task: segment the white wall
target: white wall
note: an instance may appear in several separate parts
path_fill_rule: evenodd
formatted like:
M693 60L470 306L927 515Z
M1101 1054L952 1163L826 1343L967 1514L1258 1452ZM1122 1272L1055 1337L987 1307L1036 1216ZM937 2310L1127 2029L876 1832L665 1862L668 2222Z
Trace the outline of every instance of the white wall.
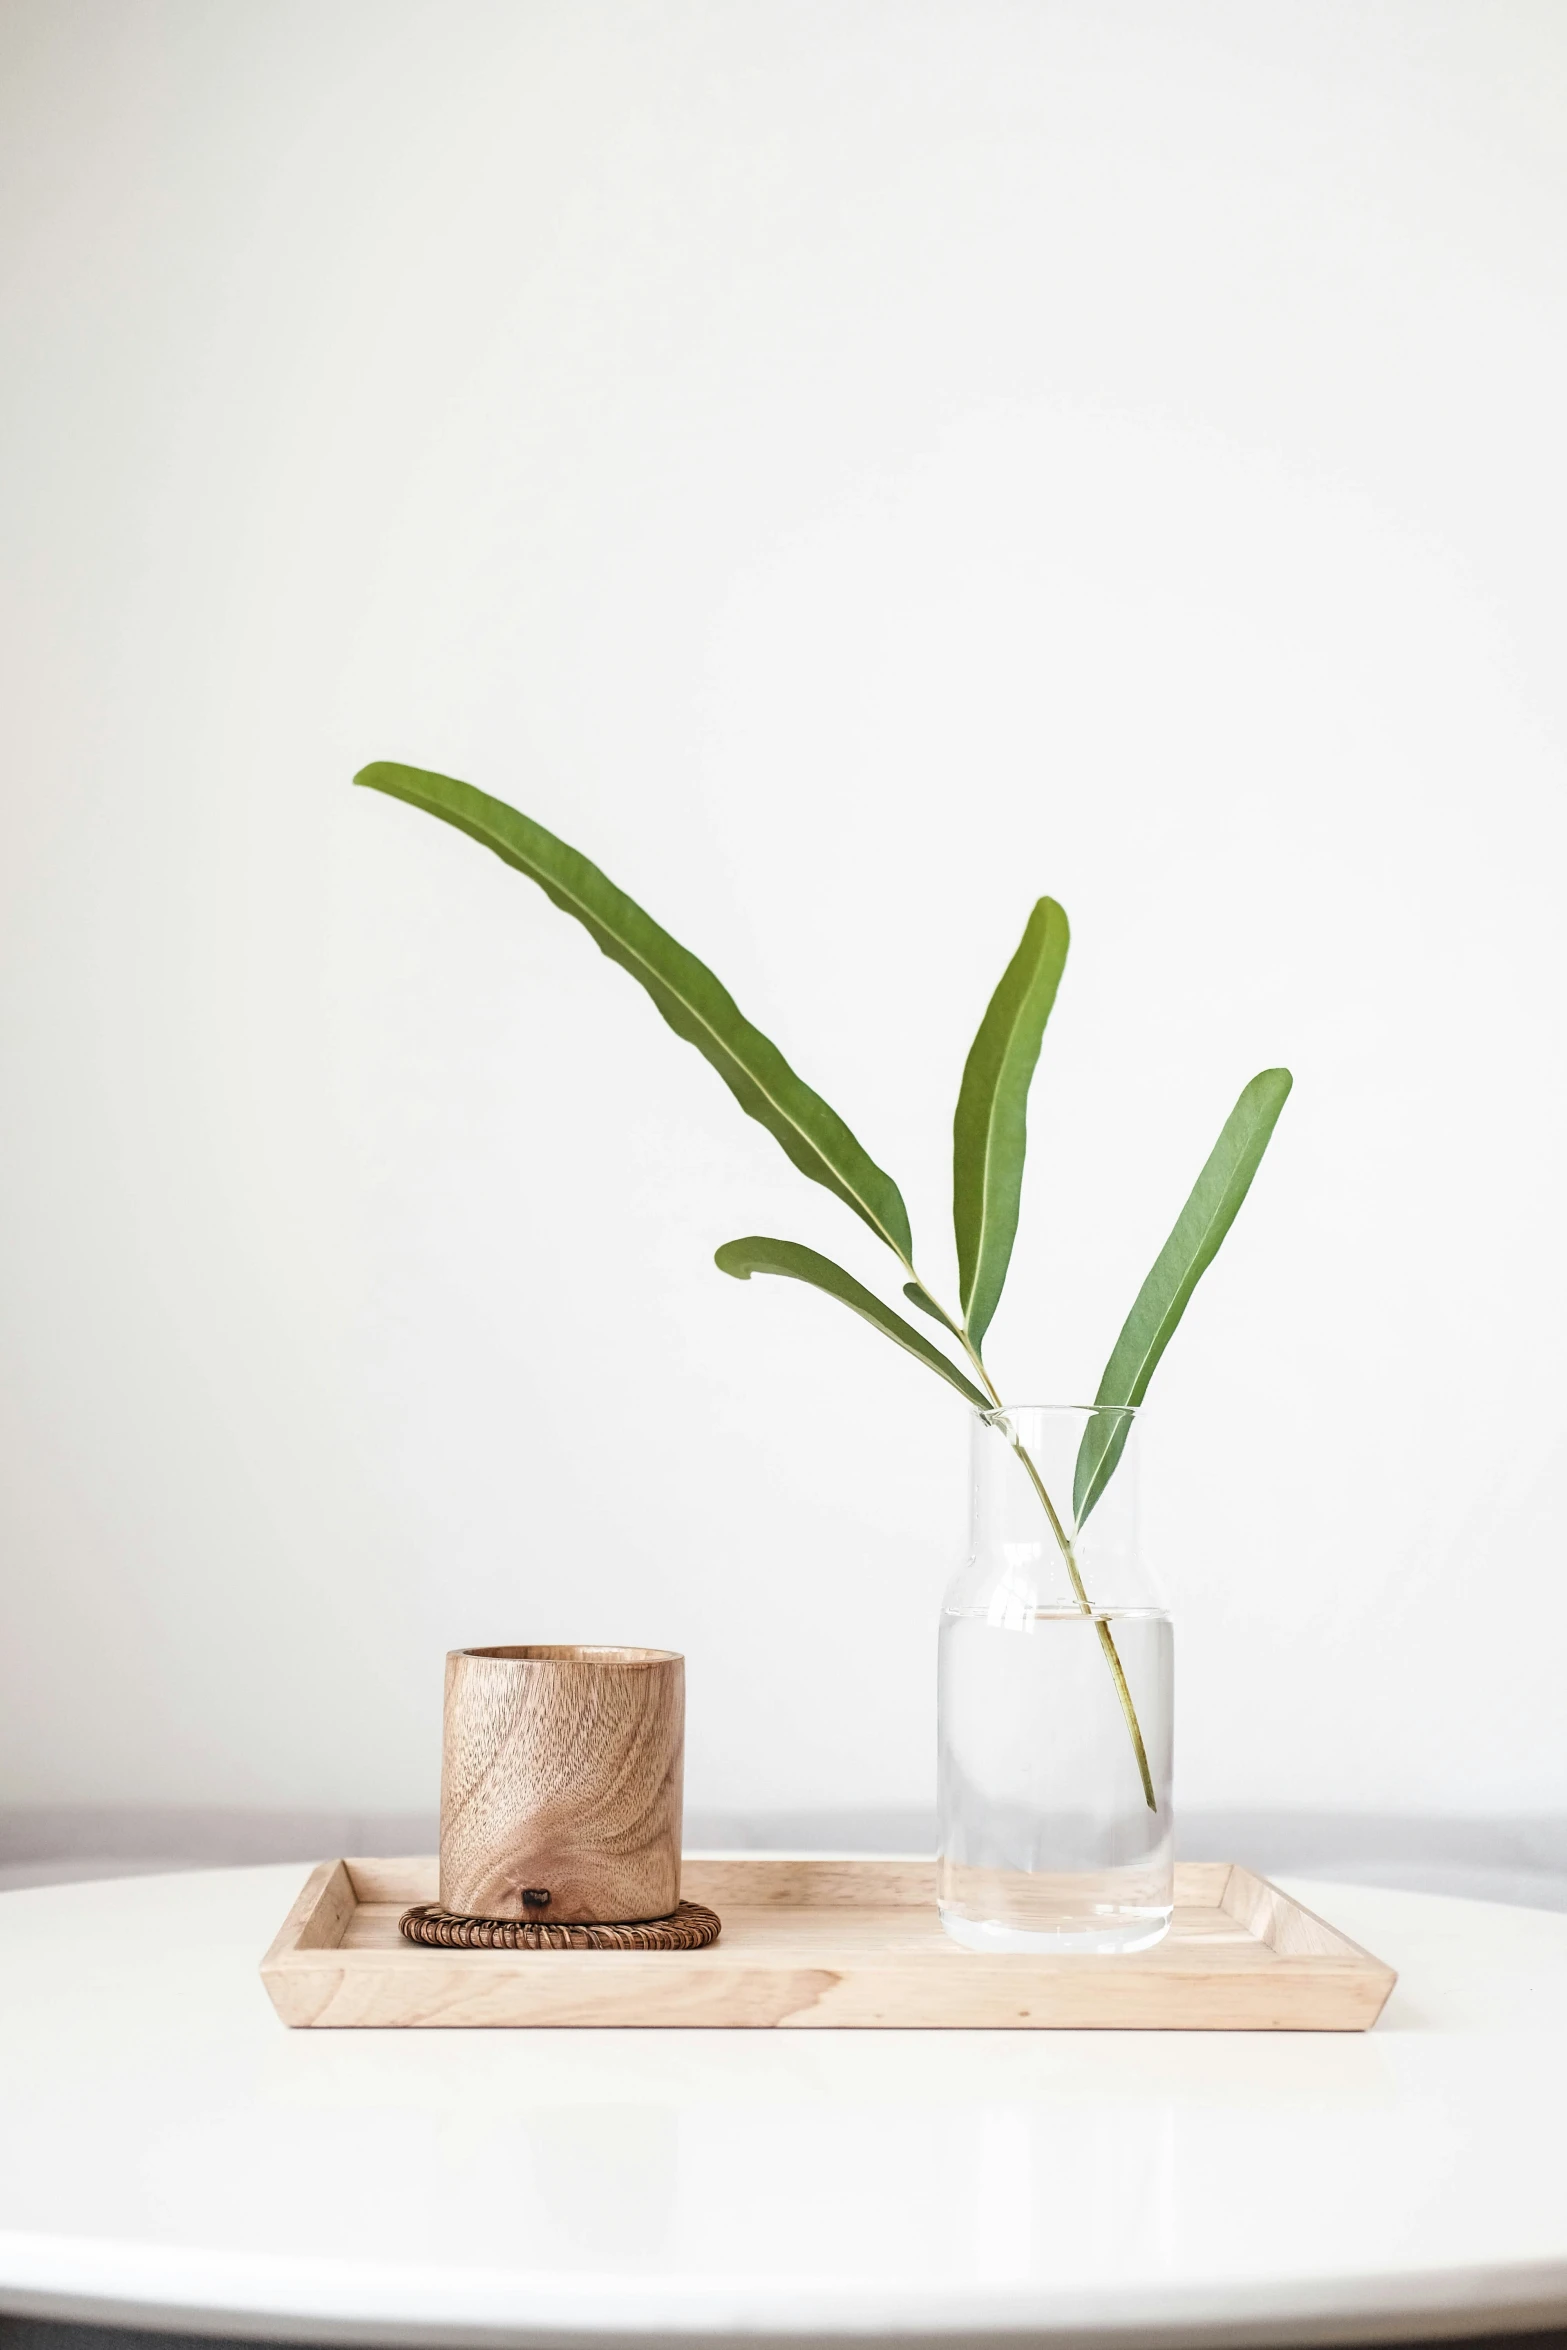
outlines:
M993 1351L1015 1396L1081 1395L1242 1080L1286 1059L1298 1085L1250 1204L1154 1385L1144 1480L1151 1542L1181 1618L1181 1793L1188 1802L1541 1812L1567 1804L1567 1416L1562 924L1567 358L1567 13L1529 0L1162 1L572 0L10 0L3 12L3 1025L0 1794L6 1801L413 1805L432 1798L442 1650L461 1641L590 1636L679 1644L691 1657L690 1798L708 1806L920 1802L930 1791L933 1611L963 1534L964 1412L939 1386L805 1291L721 1280L712 1247L750 1229L796 1234L879 1276L869 1236L798 1177L636 993L529 885L434 823L347 786L374 755L436 764L509 796L590 852L713 965L905 1185L924 1254L946 1271L946 1128L967 1039L1036 892L1063 898L1077 939L1038 1085L1024 1236Z

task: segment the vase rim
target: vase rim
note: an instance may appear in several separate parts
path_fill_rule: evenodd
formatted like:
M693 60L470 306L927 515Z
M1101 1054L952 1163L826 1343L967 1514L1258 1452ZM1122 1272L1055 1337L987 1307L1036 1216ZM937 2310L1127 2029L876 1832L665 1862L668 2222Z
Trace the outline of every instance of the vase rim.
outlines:
M1085 1415L1101 1414L1133 1419L1140 1415L1141 1406L1085 1403L1031 1403L1018 1402L976 1411L976 1416L990 1426L1015 1415L1026 1413L1072 1414Z

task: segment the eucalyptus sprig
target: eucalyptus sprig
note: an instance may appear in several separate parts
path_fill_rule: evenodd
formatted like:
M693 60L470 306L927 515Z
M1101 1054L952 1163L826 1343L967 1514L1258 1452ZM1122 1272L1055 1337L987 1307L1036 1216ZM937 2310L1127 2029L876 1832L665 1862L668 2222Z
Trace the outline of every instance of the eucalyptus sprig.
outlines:
M848 1126L744 1016L714 974L581 854L511 806L455 778L382 761L363 768L354 781L437 815L531 878L643 987L666 1022L712 1064L747 1114L767 1128L799 1170L843 1201L889 1249L901 1268L903 1297L945 1330L967 1367L830 1259L799 1243L758 1235L727 1242L716 1253L717 1268L741 1280L760 1273L798 1280L834 1297L943 1379L1006 1432L1038 1496L1081 1608L1093 1621L1126 1720L1148 1807L1158 1808L1141 1730L1109 1623L1096 1614L1080 1573L1073 1542L1114 1475L1130 1425L1126 1407L1139 1405L1172 1333L1247 1193L1292 1083L1288 1070L1265 1069L1245 1087L1128 1316L1105 1367L1076 1462L1069 1526L1004 1412L981 1352L1009 1270L1019 1217L1029 1090L1069 948L1068 919L1053 898L1040 898L986 1010L965 1063L953 1125L953 1210L958 1269L958 1311L950 1314L916 1268L908 1213L898 1186L864 1149Z

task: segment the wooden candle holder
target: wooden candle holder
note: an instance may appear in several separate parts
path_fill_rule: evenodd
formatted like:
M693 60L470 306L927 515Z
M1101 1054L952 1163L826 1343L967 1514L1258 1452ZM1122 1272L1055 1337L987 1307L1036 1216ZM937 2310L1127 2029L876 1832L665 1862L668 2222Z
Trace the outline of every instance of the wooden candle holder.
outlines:
M684 1658L673 1652L628 1647L517 1646L453 1651L446 1663L440 1842L440 1905L458 1916L558 1924L627 1924L670 1916L679 1902L683 1782Z

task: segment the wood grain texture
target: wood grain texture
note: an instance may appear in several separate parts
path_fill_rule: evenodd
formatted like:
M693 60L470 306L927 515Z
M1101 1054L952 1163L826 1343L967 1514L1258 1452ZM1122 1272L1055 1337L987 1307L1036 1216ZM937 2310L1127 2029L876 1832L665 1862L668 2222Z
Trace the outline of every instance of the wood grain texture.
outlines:
M630 1648L525 1646L453 1651L446 1658L439 1900L447 1911L480 1917L574 1923L630 1923L668 1916L680 1900L684 1701L684 1659L671 1652Z
M321 1863L312 1870L263 1961L263 1973L285 1951L338 1948L355 1920L365 1896L362 1886L356 1883L346 1862L340 1860Z
M409 1903L436 1899L434 1861L346 1861L318 1869L262 1967L268 1990L286 2023L313 2026L681 2026L815 2028L1072 2028L1360 2031L1375 2022L1395 1981L1394 1972L1263 1879L1226 1864L1177 1864L1175 1921L1167 1938L1149 1951L1107 1958L967 1953L944 1936L934 1905L935 1864L921 1859L828 1859L771 1855L685 1861L685 1896L720 1911L724 1934L712 1947L681 1953L418 1949L401 1939L397 1923ZM329 1896L341 1870L355 1898L334 1944L315 1939L343 1907Z

